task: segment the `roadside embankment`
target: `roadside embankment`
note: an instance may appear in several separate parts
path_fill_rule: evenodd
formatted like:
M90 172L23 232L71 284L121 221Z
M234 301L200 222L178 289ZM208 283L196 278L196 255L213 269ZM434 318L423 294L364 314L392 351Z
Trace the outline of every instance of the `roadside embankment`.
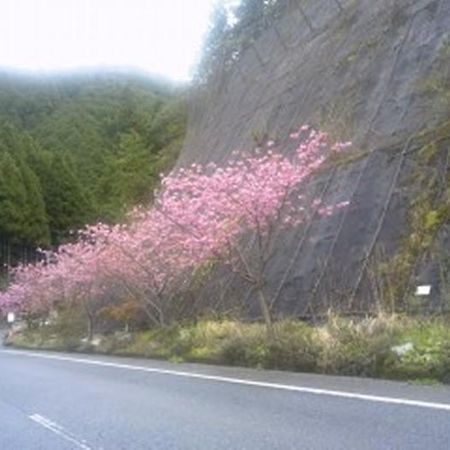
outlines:
M202 320L195 323L175 325L166 328L129 332L117 332L105 335L96 335L90 343L77 329L67 329L62 334L56 324L24 329L17 333L10 333L4 344L22 348L82 352L164 359L176 362L186 361L305 372L409 380L419 382L450 382L450 329L448 321L442 318L414 318L392 315L382 315L370 318L352 319L330 315L325 321L314 325L299 321L289 320L276 322L274 336L269 336L263 324L255 323L245 323L229 319Z

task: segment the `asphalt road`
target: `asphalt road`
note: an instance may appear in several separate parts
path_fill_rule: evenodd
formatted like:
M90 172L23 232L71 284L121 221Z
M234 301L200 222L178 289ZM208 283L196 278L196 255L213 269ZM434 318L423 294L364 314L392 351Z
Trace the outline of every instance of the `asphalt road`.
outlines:
M0 450L71 449L196 449L425 449L429 450L450 449L450 388L441 386L429 387L391 382L207 366L191 364L173 364L147 360L63 354L23 352L0 349Z

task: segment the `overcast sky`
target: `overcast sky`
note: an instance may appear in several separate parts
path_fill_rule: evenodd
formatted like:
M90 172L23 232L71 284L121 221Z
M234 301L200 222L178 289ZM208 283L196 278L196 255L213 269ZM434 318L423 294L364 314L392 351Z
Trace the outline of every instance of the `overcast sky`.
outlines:
M95 66L118 66L133 67L180 81L187 80L198 55L203 37L207 27L213 0L0 0L0 66L47 71Z

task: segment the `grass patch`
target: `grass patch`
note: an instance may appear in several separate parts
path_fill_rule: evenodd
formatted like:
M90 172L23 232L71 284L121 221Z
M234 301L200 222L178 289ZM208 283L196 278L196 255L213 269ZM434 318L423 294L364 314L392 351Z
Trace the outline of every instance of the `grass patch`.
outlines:
M78 336L56 335L55 330L61 325L42 326L37 329L28 329L9 337L8 344L20 347L76 351L91 351L99 353L164 359L176 362L188 361L270 369L408 380L421 383L450 382L450 329L448 321L443 318L414 319L409 317L393 315L381 315L377 317L354 320L337 316L331 316L321 324L313 325L300 321L286 320L275 323L275 338L269 339L263 324L242 322L233 320L203 320L193 323L132 333L118 332L104 336L97 336L93 343L88 344Z

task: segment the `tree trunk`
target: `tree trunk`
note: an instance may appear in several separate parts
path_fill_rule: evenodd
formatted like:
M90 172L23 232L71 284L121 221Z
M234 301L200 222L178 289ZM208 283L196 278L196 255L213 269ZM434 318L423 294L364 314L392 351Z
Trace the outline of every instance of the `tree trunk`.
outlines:
M88 312L87 318L88 316L88 325L87 329L88 333L88 342L91 343L93 339L94 331L94 317L90 314Z
M266 296L262 287L263 286L258 286L257 290L258 292L258 296L260 308L263 316L266 327L267 335L271 341L274 337L274 332L272 319Z

